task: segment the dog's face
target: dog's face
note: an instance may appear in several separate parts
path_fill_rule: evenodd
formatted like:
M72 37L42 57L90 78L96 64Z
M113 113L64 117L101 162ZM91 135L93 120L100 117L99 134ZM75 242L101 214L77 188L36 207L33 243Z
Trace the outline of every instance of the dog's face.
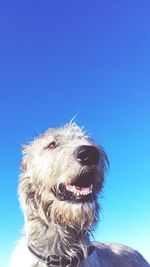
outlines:
M97 194L102 188L104 180L104 172L108 163L107 157L103 149L98 145L79 127L75 123L66 125L62 128L54 129L50 129L42 135L37 138L28 146L24 148L24 157L22 163L22 175L20 181L20 195L27 200L32 197L35 202L33 206L39 209L39 205L43 207L44 213L51 217L53 207L55 206L55 214L56 212L56 206L61 207L61 210L67 208L72 209L78 206L78 213L79 211L79 207L83 209L83 205L91 207L91 203L95 202ZM28 189L25 190L26 186Z

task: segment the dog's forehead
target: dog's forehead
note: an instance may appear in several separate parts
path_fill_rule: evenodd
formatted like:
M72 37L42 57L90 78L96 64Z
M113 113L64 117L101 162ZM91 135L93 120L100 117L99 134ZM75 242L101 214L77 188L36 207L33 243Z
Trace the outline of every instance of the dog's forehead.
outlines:
M82 128L77 125L76 123L71 123L73 124L66 124L61 130L62 134L67 136L71 136L71 135L75 136L79 136L84 137L82 136L87 136L87 135L83 129L83 126Z
M60 128L53 129L49 129L47 132L47 133L49 136L53 136L55 138L62 139L66 139L66 138L70 139L75 138L89 138L88 134L83 130L84 129L80 127L75 123L71 123L73 124L67 124Z

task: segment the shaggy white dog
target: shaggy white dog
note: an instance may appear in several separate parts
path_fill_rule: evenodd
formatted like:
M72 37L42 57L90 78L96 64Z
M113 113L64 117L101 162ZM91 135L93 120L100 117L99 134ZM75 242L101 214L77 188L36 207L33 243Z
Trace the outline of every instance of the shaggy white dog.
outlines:
M13 253L9 267L44 267L48 266L77 267L149 267L149 265L137 251L123 245L110 243L105 244L90 241L90 235L93 228L97 221L99 212L98 195L102 190L104 179L104 174L108 164L108 159L102 147L97 144L79 127L74 123L69 123L62 128L54 129L50 129L43 134L39 136L29 145L23 148L22 172L19 183L19 190L20 202L24 213L25 221L25 235L19 243Z

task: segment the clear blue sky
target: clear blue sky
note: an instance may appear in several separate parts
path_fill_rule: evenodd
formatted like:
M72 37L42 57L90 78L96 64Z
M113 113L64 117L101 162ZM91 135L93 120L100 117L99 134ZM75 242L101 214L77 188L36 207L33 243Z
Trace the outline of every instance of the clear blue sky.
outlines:
M48 1L29 1L9 0L0 3L0 122L1 126L0 137L0 147L1 161L0 174L1 178L0 199L1 218L0 223L0 267L6 267L15 240L19 238L23 222L23 217L19 207L17 196L17 188L20 162L21 158L21 145L31 139L35 134L53 126L59 126L71 119L75 114L79 113L76 120L79 124L84 126L107 151L110 161L110 170L107 176L104 192L101 200L102 206L101 221L96 231L95 238L102 241L116 241L125 243L141 251L146 258L150 260L150 1L129 0L123 1L116 0L94 1L84 0Z

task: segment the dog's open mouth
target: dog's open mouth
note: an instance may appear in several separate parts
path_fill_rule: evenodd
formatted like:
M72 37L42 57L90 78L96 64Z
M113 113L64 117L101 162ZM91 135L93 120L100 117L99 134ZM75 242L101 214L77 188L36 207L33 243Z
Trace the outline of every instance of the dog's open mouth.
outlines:
M61 183L58 185L54 186L53 190L52 191L55 196L56 197L60 200L66 201L64 200L73 201L88 201L92 200L93 196L94 189L95 175L94 173L83 173L75 178L73 181L73 182L65 184L66 183Z

